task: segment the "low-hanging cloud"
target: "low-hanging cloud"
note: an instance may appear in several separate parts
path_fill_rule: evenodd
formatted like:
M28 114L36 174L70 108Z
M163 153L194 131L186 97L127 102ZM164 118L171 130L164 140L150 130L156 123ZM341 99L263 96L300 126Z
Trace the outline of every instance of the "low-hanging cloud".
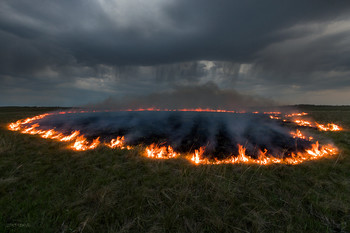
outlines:
M171 89L175 85L202 84L211 80L219 86L246 92L251 89L255 94L270 97L279 97L284 100L297 93L300 97L298 101L303 101L312 92L346 93L350 86L348 77L350 56L349 23L350 2L346 0L332 1L279 1L275 0L261 1L202 1L186 0L174 1L151 0L143 3L130 0L112 1L103 0L95 1L88 0L47 2L39 1L5 0L0 2L0 81L1 99L5 99L0 104L39 104L44 95L46 103L57 104L62 103L75 105L93 101L93 97L98 101L111 95L127 96L126 89L135 92L132 87L142 82L142 86L137 90L144 94L148 94L160 88ZM41 95L41 89L53 90ZM213 62L204 66L202 61ZM160 85L153 84L160 81Z

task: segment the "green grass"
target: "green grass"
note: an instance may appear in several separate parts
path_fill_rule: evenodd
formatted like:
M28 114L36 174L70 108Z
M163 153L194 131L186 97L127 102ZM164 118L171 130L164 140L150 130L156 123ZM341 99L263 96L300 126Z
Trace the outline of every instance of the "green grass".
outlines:
M252 165L195 166L182 159L155 161L140 156L138 150L114 150L103 147L91 151L77 152L67 149L65 144L31 135L26 135L6 130L7 124L21 118L37 115L53 109L45 108L0 108L0 232L237 232L350 232L350 132L321 133L332 139L342 152L333 158L307 162L297 166L285 165L260 166ZM350 129L350 109L345 107L318 107L302 106L302 110L310 112L311 116L320 123L334 121Z

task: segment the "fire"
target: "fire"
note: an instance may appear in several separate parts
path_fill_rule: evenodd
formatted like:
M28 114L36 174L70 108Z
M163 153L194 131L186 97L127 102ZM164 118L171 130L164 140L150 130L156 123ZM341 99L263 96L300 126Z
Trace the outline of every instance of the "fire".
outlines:
M66 136L64 136L61 138L59 138L60 141L64 141L65 142L70 141L76 138L80 133L80 131L73 131L70 135Z
M343 130L342 127L339 126L333 123L329 123L326 125L317 123L317 122L312 123L309 121L301 120L299 119L294 121L297 125L302 126L313 127L319 129L321 131L339 131Z
M205 108L207 109L198 108L194 108L196 109L179 109L175 111L179 111L188 112L186 111L195 112L217 112L232 113L243 113L243 111L234 111L219 109L216 110L214 109Z
M124 136L120 137L120 136L115 139L113 139L109 142L111 143L109 143L104 144L111 148L119 148L124 149L125 140Z
M123 111L169 111L190 112L216 112L221 113L219 112L226 113L245 113L245 111L237 111L218 109L203 108L199 108L185 109L187 108L179 109L164 109L154 108L150 107L152 108L145 108L131 109L127 109Z
M271 115L279 115L282 113L280 112L264 112L264 114Z
M89 143L85 137L81 135L82 136L77 137L74 143L71 147L73 149L78 151L82 151L94 149L100 144L99 137L93 140L92 143Z
M277 120L281 119L281 117L272 115L269 115L270 119L276 119Z
M302 134L300 130L297 129L296 132L292 132L290 133L293 137L294 138L298 138L311 141L313 138L314 137L308 137Z
M189 160L196 165L201 164L209 164L213 165L224 164L251 164L268 165L277 163L282 164L296 165L308 160L314 160L323 157L337 154L338 152L337 148L331 145L320 146L317 140L312 146L312 148L303 153L299 152L296 154L292 153L291 157L282 158L278 158L268 155L268 151L260 151L259 158L257 159L252 158L246 154L246 149L243 145L238 145L238 156L232 156L226 159L222 160L215 160L211 161L207 158L203 158L204 150L203 146L199 150L195 150L195 153L191 156Z
M215 159L211 160L203 156L205 151L205 147L201 147L185 158L195 164L256 164L265 165L277 163L290 164L299 164L308 160L313 160L338 153L337 148L331 145L320 145L317 140L312 146L311 149L293 154L289 157L277 158L269 154L268 150L259 151L259 157L255 159L246 154L246 149L243 145L238 145L238 154L234 155L222 160ZM53 139L64 142L71 142L69 148L78 151L92 150L101 145L107 146L111 148L132 149L131 146L126 145L124 136L119 136L112 139L108 142L101 141L99 137L89 141L79 130L64 134L53 129L40 129L40 125L34 121L36 121L55 114L82 113L92 111L65 111L67 112L47 113L17 121L8 125L9 130L16 131L26 134L38 135L43 138ZM178 157L179 153L175 152L171 146L163 146L152 144L144 148L144 155L149 158L160 159L170 159ZM321 124L313 122L297 119L293 122L300 126L316 127L322 131L339 131L343 128L333 123L325 124ZM146 109L138 109L137 111L185 111L210 112L244 113L244 112L224 110L202 109L201 108L191 109L164 110L152 108ZM302 134L301 130L297 130L291 133L292 137L312 141L313 137L308 137ZM280 119L281 112L264 112L264 114L270 114L270 119ZM284 116L288 117L303 116L308 113L294 113ZM127 111L134 111L136 110L124 110ZM255 115L259 112L253 112Z
M320 147L318 141L314 144L313 143L312 149L306 151L309 155L316 159L318 157L323 157L325 153L326 154L333 154L337 153L337 149L333 147L329 146L331 145Z
M33 121L45 118L46 116L53 115L49 113L45 113L47 114L43 114L30 118L28 118L23 120L19 120L14 123L12 123L9 125L9 129L13 131L17 131L21 129L23 124L24 125L32 122L33 122Z
M305 126L312 127L312 123L308 121L298 119L294 121L297 125L301 126Z
M208 161L207 159L203 159L201 158L203 154L205 149L204 147L200 147L199 150L195 150L195 152L192 156L190 160L194 163L196 164L205 163L205 164L209 162Z
M315 123L318 129L322 131L341 131L342 129L341 127L335 124L331 123L327 124L328 125L318 124L317 122Z
M146 147L145 152L146 157L150 158L159 159L167 159L174 158L178 156L178 153L174 152L173 148L171 146L165 147L167 146L160 146L160 147L155 144L151 144L150 146Z
M303 113L298 113L286 114L285 117L289 117L302 116L308 115L308 113L302 112Z

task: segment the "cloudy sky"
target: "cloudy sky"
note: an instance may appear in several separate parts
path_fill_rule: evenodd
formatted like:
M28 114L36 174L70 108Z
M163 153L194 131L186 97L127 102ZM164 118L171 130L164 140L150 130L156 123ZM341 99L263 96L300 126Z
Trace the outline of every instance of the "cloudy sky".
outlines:
M183 88L210 87L222 91L232 91L258 98L267 98L286 104L308 103L315 104L350 104L350 0L215 0L64 0L56 1L34 0L1 0L0 5L0 105L76 106L99 102L112 98L121 99L127 96L153 95L160 92L170 92Z

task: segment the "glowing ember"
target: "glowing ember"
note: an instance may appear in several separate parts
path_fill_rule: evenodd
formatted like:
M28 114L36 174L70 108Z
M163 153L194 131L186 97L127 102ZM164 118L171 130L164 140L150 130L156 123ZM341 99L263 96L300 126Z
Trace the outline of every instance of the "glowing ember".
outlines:
M280 112L264 112L264 114L271 115L279 115L282 113Z
M266 165L275 163L294 164L298 164L308 160L313 160L338 153L337 148L331 145L319 145L318 141L312 143L313 138L303 135L299 129L294 132L290 132L292 138L298 138L310 142L311 147L299 152L292 152L287 155L283 154L276 156L266 149L262 151L260 149L254 159L252 156L247 155L247 148L237 143L238 152L219 160L215 156L210 158L203 154L212 152L207 152L205 147L200 147L187 157L188 160L195 164L236 164L240 163L245 164L255 164ZM126 145L124 136L119 136L108 141L99 137L88 137L77 130L73 130L69 133L65 132L58 132L56 128L45 129L37 121L53 115L59 115L73 113L89 113L98 111L68 111L66 112L48 113L25 119L9 124L8 128L13 131L19 131L25 134L39 135L43 138L53 139L64 142L71 142L70 148L77 151L82 151L94 149L100 145L104 145L111 148L132 149L131 146ZM169 159L178 157L179 153L174 150L170 145L165 146L161 146L153 143L145 148L144 155L149 158L160 159ZM300 126L315 127L322 131L339 131L343 129L339 126L332 123L323 125L316 122L307 121L296 118L293 122ZM226 113L244 113L244 111L238 111L203 109L192 109L164 110L152 108L147 109L127 110L124 111L182 111ZM271 119L275 119L280 120L282 117L280 112L264 112L264 114L269 114ZM306 113L295 113L284 115L284 117L300 117L308 114ZM259 114L259 112L252 112L255 114Z
M235 111L219 109L211 109L207 108L205 109L201 108L185 109L177 109L171 110L173 109L168 109L150 108L140 108L138 109L128 109L123 111L127 111L163 111L168 111L173 112L171 111L186 112L206 112L231 113L245 113L245 111Z
M298 113L286 114L285 117L289 117L302 116L308 115L308 113L302 112L303 113Z

